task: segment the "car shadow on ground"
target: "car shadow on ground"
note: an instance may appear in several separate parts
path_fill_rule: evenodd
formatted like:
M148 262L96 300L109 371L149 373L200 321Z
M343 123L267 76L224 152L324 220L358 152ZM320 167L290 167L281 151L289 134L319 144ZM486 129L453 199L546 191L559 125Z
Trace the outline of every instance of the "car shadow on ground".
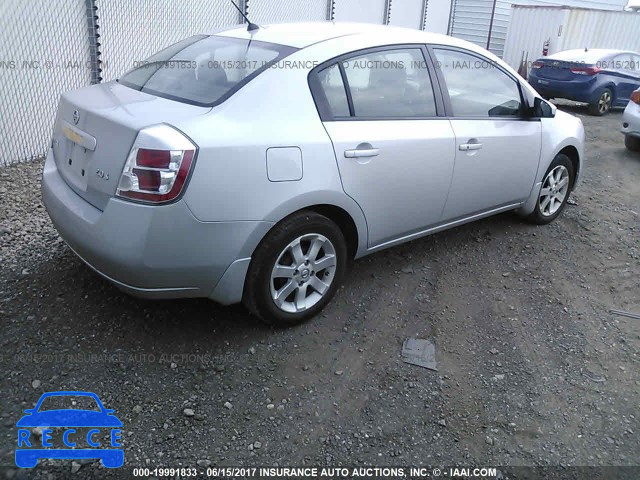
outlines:
M123 349L166 345L201 346L238 341L243 338L254 341L267 339L278 332L250 314L242 305L222 306L206 299L145 300L132 297L122 292L81 262L68 248L64 247L60 253L24 279L20 279L24 318L33 317L50 338L56 338L62 333L84 338L83 344L88 347L117 346ZM399 256L412 256L423 259L451 255L468 244L476 244L480 237L507 236L524 229L537 228L519 220L517 216L507 213L475 222L379 252L354 263L334 301L325 309L322 316L329 317L346 313L341 306L349 295L355 291L357 295L367 295L367 278L374 271L383 283L392 281L399 268L389 260ZM309 328L304 325L291 330ZM323 321L317 318L310 322Z
M610 115L614 115L618 114L621 115L625 107L612 107L609 113L601 117L593 116L588 113L588 104L575 102L567 100L557 99L552 99L551 103L557 106L559 110L575 115L587 116L597 118L605 118Z

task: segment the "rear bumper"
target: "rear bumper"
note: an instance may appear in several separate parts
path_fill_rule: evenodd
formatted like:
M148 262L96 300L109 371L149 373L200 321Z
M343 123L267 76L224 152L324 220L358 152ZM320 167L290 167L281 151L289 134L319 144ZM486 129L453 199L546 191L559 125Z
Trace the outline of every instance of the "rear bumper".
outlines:
M560 98L587 103L591 103L597 100L598 96L598 86L595 77L589 77L585 79L564 81L545 78L540 78L532 72L528 80L531 86L541 95L548 98Z
M225 305L241 301L244 279L251 255L261 238L273 225L269 222L202 222L196 219L183 201L163 206L151 206L138 204L111 198L103 211L97 209L75 193L60 176L50 150L45 163L42 185L43 200L53 224L63 239L83 261L122 290L135 296L150 298L209 297Z
M640 105L630 102L625 109L623 116L621 132L625 135L628 135L640 138Z

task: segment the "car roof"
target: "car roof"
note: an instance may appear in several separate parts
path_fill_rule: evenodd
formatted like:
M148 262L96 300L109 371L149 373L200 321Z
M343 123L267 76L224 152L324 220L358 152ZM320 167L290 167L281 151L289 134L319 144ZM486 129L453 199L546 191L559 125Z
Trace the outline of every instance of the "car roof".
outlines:
M635 53L626 50L606 49L582 49L573 49L555 53L545 58L566 61L578 61L588 63L594 63L600 60L620 54L629 53Z
M400 27L362 23L326 21L323 22L301 22L261 25L259 30L247 31L246 25L238 25L231 27L226 27L207 33L223 36L261 41L289 46L297 48L304 48L317 43L341 37L370 34L383 34L385 41L415 42L449 44L457 44L453 38L445 35L425 32L419 30Z
M57 396L89 396L95 398L99 398L96 394L92 392L82 391L55 391L53 392L47 392L42 394L40 398L43 399L48 397Z

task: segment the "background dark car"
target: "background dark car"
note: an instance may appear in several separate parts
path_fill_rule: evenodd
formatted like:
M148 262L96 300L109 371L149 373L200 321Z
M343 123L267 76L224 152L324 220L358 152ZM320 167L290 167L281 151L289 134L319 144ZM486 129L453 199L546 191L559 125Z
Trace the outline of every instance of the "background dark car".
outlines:
M613 107L625 107L633 91L640 86L640 54L628 51L593 49L580 49L560 52L537 60L533 63L529 76L529 82L544 98L561 98L589 104L589 114L596 115L604 115Z

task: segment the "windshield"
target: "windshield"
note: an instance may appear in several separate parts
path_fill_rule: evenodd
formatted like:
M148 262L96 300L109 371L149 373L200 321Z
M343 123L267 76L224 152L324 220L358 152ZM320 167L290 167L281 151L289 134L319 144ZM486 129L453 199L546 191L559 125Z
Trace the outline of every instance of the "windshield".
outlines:
M101 411L99 406L93 397L84 395L75 396L67 395L57 395L55 396L50 396L45 398L39 408L38 412L53 410L84 410Z
M294 52L295 48L263 42L217 36L194 36L177 43L154 55L117 80L124 85L153 95L202 106L213 106L223 102L250 80L286 56Z

